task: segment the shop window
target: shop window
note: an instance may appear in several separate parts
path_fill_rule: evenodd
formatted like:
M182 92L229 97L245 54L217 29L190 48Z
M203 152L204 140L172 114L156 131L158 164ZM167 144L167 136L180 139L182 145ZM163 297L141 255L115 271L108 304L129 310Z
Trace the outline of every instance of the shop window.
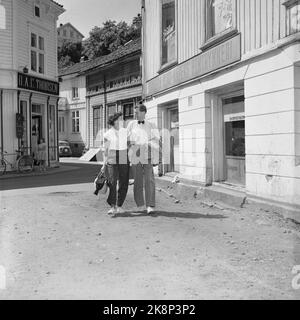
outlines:
M94 145L95 147L95 142L98 134L102 129L103 131L103 106L97 106L93 108L93 133Z
M78 87L73 87L72 90L72 99L78 99L79 97L79 92Z
M133 103L128 103L123 105L123 110L124 120L126 121L134 118L134 112Z
M64 133L65 131L65 118L63 117L59 117L59 125L58 123L59 127L59 133Z
M109 119L109 115L110 116L117 112L117 108L116 104L111 104L107 106L107 116Z
M79 111L73 111L72 114L72 133L79 133L80 131L80 115Z
M288 1L287 1L283 4L286 6L287 12L287 20L286 18L287 24L287 29L288 35L290 35L296 33L300 31L300 1L298 0L290 0Z
M235 18L236 0L206 0L206 39L209 44L217 42L222 41L227 37L231 36L231 34L237 32L235 24ZM204 49L207 43L201 48Z
M1 0L0 2L0 29L4 29L2 30L6 29L6 10L4 6L4 5L1 4Z
M44 38L34 33L31 33L31 70L35 72L37 72L43 74L45 73L45 51L44 53L45 47L44 42Z
M28 140L27 123L27 107L28 109L27 102L25 101L20 101L20 112L22 115L24 120L23 123L23 135L20 141L20 144L21 148L28 148Z
M161 10L161 27L162 25L161 32L161 67L163 68L177 62L177 40L176 27L177 29L176 22L176 0L162 0L161 5L162 5Z

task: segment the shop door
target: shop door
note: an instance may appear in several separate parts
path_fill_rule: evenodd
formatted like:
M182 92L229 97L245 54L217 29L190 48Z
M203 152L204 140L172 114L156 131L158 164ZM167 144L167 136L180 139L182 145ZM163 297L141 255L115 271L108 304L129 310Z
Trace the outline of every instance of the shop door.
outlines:
M38 144L40 139L43 137L42 134L42 116L37 115L33 115L32 118L32 125L31 136L32 152L34 157L36 157Z
M224 135L225 137L225 170L226 182L231 183L229 184L245 185L245 125L244 102L244 96L235 97L223 100L224 127L225 131Z
M169 116L169 120L170 140L170 159L169 172L179 172L179 118L178 109L177 107L168 110Z

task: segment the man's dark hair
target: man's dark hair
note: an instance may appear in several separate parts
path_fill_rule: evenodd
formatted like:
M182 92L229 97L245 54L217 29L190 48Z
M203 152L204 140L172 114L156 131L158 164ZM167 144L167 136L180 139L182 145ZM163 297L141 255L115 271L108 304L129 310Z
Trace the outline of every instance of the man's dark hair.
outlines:
M107 125L114 126L115 122L121 117L123 116L123 113L122 112L118 112L110 116L107 123L109 124Z
M139 111L147 113L147 108L143 102L141 101L135 106L137 107L134 107L139 109Z

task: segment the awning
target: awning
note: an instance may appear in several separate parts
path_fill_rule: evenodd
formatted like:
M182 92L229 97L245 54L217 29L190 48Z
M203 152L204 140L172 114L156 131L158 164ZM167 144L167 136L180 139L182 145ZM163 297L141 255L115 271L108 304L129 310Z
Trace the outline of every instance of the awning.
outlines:
M89 149L80 159L80 160L87 161L91 161L102 162L103 160L102 148L91 148L93 149Z

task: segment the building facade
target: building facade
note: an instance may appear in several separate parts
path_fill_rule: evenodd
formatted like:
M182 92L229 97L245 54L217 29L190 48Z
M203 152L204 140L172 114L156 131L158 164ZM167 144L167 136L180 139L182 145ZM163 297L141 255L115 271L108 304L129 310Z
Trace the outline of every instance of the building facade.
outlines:
M300 73L300 32L300 1L267 0L142 0L143 24L143 95L149 110L149 118L156 122L160 129L164 129L163 146L169 149L169 158L163 157L162 173L174 172L187 179L197 181L204 185L217 185L223 187L239 189L251 198L266 200L300 209L300 93L299 89Z
M57 106L59 94L59 85L57 75L57 36L56 25L58 16L65 11L61 5L51 0L0 0L0 41L1 45L0 56L0 149L9 153L10 161L14 163L17 155L14 151L21 148L35 155L39 138L44 138L47 145L47 165L56 164L58 160L57 135ZM16 117L19 120L17 124Z
M64 41L75 43L77 43L82 42L84 35L79 32L71 23L67 23L65 24L59 24L61 25L57 28L58 42L58 47L62 47L61 46Z
M59 123L64 124L60 128L60 139L68 141L71 145L72 150L76 149L75 144L83 148L89 149L82 159L89 160L94 159L100 161L102 160L103 134L108 128L107 121L109 116L115 112L122 111L125 123L134 118L134 108L141 99L142 94L141 57L141 40L136 40L130 42L112 53L111 54L88 61L84 61L59 71L62 79L59 108Z

